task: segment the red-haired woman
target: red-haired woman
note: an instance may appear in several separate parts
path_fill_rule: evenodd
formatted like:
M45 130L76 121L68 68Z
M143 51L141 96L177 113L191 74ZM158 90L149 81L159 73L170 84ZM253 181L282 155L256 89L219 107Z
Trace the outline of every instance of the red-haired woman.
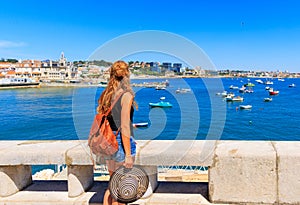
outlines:
M133 108L134 104L137 108L134 98L134 93L130 85L130 74L129 67L127 63L123 61L117 61L113 63L110 69L110 79L106 88L102 93L98 101L98 105L97 110L98 113L104 113L110 108L111 104L117 96L121 95L121 96L113 108L111 114L108 118L113 131L121 130L117 136L117 140L119 144L119 150L110 158L106 160L107 164L110 176L111 176L116 169L122 165L123 165L127 168L131 168L133 167L136 151L136 145L133 138L133 130L132 121L134 109ZM111 197L109 190L106 190L103 200L103 205L119 205L121 204Z

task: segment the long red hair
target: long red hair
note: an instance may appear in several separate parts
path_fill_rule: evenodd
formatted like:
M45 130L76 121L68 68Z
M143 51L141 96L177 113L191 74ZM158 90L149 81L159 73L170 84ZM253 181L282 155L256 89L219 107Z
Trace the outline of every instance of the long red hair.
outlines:
M107 86L103 92L98 100L98 104L97 111L99 113L104 113L110 108L112 99L114 95L117 90L122 89L126 92L130 92L133 96L135 96L130 84L130 78L129 80L130 74L129 67L127 63L123 61L119 60L119 61L114 62L112 66L110 68L110 78ZM135 106L137 107L136 103L134 102Z

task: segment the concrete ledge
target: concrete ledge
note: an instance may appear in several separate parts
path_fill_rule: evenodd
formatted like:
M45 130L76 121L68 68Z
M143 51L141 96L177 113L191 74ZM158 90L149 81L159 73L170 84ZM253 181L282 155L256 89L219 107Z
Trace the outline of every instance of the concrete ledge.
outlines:
M222 141L217 145L215 153L214 163L209 170L209 194L211 202L233 203L272 204L276 202L277 198L277 187L276 164L276 153L271 143L272 142L256 141Z
M168 165L174 165L183 166L187 165L196 166L210 166L213 162L214 151L215 141L181 140L137 140L137 149L136 164L145 165Z
M11 141L7 141L1 142L3 148L0 151L0 165L34 165L55 164L65 164L65 154L67 150L81 143L80 141L74 141L68 140L66 141ZM7 144L6 148L4 144Z
M144 165L150 165L154 166L163 165L177 165L206 166L210 166L213 162L214 150L216 141L177 140L137 140L137 151L136 160L135 164ZM66 156L66 162L70 165L74 164L79 165L92 165L92 163L90 155L90 151L87 145L87 142L85 141L72 148L67 151ZM96 159L95 155L93 159Z
M90 150L88 146L87 141L80 141L80 142L78 145L71 148L66 151L65 156L65 160L67 165L93 165L93 162L91 158ZM93 158L96 159L96 157L97 156L93 155Z
M274 145L277 152L278 162L278 195L279 203L286 204L300 204L300 178L299 174L300 166L300 142L274 142Z

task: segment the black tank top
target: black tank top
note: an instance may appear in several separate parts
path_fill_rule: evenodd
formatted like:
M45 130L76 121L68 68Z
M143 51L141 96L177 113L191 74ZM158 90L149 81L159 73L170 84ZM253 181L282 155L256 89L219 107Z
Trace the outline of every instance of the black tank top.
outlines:
M123 96L123 93L122 95L118 100L114 106L111 112L111 115L108 116L108 121L109 119L110 126L113 131L117 131L118 129L121 125L121 111L122 107L121 104L121 100ZM133 127L132 123L134 110L132 106L131 105L130 118L130 126L131 134L133 137Z

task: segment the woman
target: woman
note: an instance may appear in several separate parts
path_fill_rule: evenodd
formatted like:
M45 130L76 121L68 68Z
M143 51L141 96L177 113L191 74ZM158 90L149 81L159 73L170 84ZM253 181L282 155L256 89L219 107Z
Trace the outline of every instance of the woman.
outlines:
M123 61L117 61L110 67L110 79L106 88L101 95L98 101L98 105L97 110L98 113L104 113L110 108L111 104L117 97L121 95L111 112L111 114L108 118L113 131L118 132L117 139L119 146L119 150L112 156L106 161L110 176L111 176L116 169L122 165L128 168L132 168L134 162L136 151L136 146L132 136L133 136L133 128L132 124L133 112L133 104L136 105L134 101L134 93L131 87L129 78L130 74L128 64ZM103 200L103 205L121 205L117 201L110 196L109 190L106 190Z

